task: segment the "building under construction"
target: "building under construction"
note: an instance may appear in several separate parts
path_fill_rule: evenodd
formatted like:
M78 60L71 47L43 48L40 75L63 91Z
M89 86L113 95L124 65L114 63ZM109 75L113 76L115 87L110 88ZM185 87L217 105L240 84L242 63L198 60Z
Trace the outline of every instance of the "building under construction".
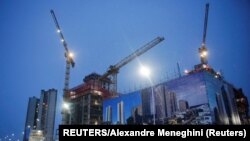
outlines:
M83 83L67 91L67 92L64 96L64 102L67 102L69 104L68 108L63 110L64 124L86 124L95 125L102 124L103 119L102 114L103 116L102 104L103 106L103 100L108 98L117 97L117 75L120 68L124 66L137 57L141 55L158 44L165 39L162 37L157 37L155 39L138 49L134 52L120 61L116 64L109 67L108 71L102 75L96 74L98 73L93 73L87 76L83 79Z
M94 73L92 73L84 78L84 83L77 86L71 89L70 92L66 97L67 98L70 104L69 115L69 120L68 124L89 124L94 125L101 124L102 122L102 103L103 99L107 98L110 96L110 92L105 88L102 85L101 81L99 81L101 75Z

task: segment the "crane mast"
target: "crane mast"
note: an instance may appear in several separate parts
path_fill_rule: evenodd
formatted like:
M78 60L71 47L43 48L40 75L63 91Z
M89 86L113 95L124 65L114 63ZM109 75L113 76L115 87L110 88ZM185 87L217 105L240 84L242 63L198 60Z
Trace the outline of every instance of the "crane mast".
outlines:
M205 14L204 25L203 34L203 38L202 42L205 46L206 40L207 26L208 18L209 6L208 2L206 5Z
M204 25L203 34L202 45L200 49L199 47L199 52L201 59L201 64L205 64L205 66L208 62L207 59L207 55L206 40L207 27L208 17L209 9L209 5L208 3L206 4L205 13Z
M108 71L107 71L102 75L100 79L103 80L108 77L110 77L111 83L110 91L113 96L115 96L117 93L117 74L119 73L119 69L127 64L137 57L138 57L144 53L158 44L165 39L162 37L158 37L156 38L150 42L138 49L134 52L133 53L126 57L116 64L109 67Z
M66 96L69 91L69 87L70 73L70 68L75 66L75 63L73 59L73 55L69 50L61 29L58 22L54 12L52 9L51 12L50 10L52 16L57 29L57 31L59 34L61 41L63 44L63 45L65 52L64 54L66 59L66 67L64 83L63 96L64 103L65 102L67 102L67 100ZM69 116L65 110L64 108L62 111L63 116L61 117L63 118L62 121L63 124L69 124L66 122L70 121L68 120Z

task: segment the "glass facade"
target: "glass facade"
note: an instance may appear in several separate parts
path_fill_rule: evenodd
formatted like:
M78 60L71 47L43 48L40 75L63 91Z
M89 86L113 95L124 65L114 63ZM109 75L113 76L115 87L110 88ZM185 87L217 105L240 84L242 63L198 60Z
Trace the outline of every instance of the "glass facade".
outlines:
M222 79L218 79L213 75L205 71L194 73L166 82L128 94L123 94L118 97L104 101L103 105L104 123L115 124L153 124L154 122L157 124L199 124L203 125L210 124L241 124L236 104L235 96L232 85L226 82ZM118 110L121 101L123 107ZM113 110L105 111L108 109L112 109ZM121 119L125 119L122 122ZM112 118L110 119L111 114Z

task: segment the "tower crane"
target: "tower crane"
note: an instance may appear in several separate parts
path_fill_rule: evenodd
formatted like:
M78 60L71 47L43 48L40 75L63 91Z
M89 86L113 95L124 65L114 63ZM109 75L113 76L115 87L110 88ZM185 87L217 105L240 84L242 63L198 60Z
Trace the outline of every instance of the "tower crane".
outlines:
M144 53L158 44L165 39L163 38L165 37L158 37L143 46L142 47L138 49L134 52L126 57L116 64L115 65L111 65L107 71L100 77L100 80L104 82L105 83L103 80L106 80L104 79L108 78L112 81L107 83L109 83L111 87L109 89L113 97L114 96L117 94L117 74L119 73L119 69L127 64L137 57L138 57Z
M208 19L209 5L207 2L205 10L205 16L204 25L203 34L202 45L200 49L199 47L199 52L201 59L201 64L207 65L208 61L207 60L207 54L206 41L207 25Z
M187 72L189 71L185 71L186 74L190 74L202 71L206 71L210 73L216 77L214 78L223 79L223 76L219 73L221 72L215 72L215 70L211 67L208 65L207 57L208 55L208 49L206 47L206 39L207 29L208 21L209 7L209 3L207 3L205 9L205 15L204 24L203 33L202 44L200 48L198 49L200 56L201 63L198 64L194 66L194 70Z
M70 52L67 45L66 41L64 37L61 29L58 22L54 12L53 10L50 10L52 16L57 29L57 33L58 32L62 43L65 51L64 56L65 54L66 62L66 67L64 83L63 96L63 101L65 102L67 101L66 96L69 91L69 87L70 73L70 68L75 66L75 63L73 59L73 53ZM68 124L64 122L66 121L70 121L66 119L67 117L67 113L64 108L62 111L63 117L62 117L63 119L62 120L63 124Z

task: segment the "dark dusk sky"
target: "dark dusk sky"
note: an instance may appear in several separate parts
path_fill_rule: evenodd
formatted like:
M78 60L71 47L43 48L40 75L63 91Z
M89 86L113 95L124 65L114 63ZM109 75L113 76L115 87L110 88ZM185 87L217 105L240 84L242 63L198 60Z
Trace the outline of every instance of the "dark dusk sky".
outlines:
M52 88L58 89L57 123L60 123L60 109L62 92L64 79L65 65L64 51L58 35L52 18L50 14L50 9L54 9L56 15L64 35L69 47L75 54L76 67L71 72L71 77L70 86L72 87L81 83L84 76L92 72L104 73L109 66L116 63L131 53L135 50L158 36L166 37L164 41L144 54L139 58L140 62L151 67L152 75L152 80L156 83L161 79L165 79L166 75L176 71L176 63L179 62L182 71L185 69L192 69L194 65L199 63L198 47L201 46L205 5L209 1L210 7L207 36L207 46L209 51L208 62L215 70L222 70L225 78L229 82L233 84L238 88L242 88L246 95L250 97L250 59L249 55L250 51L250 1L246 0L153 0L52 0L0 0L0 53L1 66L0 71L0 111L1 115L0 120L0 140L8 135L15 134L15 139L20 138L24 127L28 101L28 97L35 96L39 97L42 89L46 90ZM138 75L138 61L133 61L122 68L118 76L118 90L121 92L126 92L146 83L145 80Z

